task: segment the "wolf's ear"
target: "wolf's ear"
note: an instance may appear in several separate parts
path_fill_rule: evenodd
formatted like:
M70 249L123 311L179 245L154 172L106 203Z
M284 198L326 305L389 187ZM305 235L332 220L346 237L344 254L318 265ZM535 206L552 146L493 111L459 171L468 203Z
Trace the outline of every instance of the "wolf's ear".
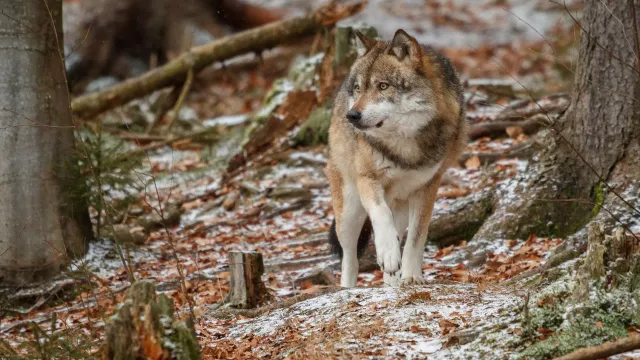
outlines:
M375 40L370 39L368 38L358 30L354 30L355 36L355 40L358 57L360 57L366 54L375 44Z
M395 34L393 39L391 43L391 47L389 51L389 55L395 55L398 59L402 61L406 59L417 60L421 57L422 51L420 46L416 39L409 35L402 29L398 29Z

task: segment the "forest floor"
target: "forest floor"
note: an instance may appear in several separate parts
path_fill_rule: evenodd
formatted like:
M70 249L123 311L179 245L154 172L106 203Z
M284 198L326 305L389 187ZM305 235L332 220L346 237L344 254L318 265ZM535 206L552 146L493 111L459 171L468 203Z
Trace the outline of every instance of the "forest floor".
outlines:
M328 153L325 145L291 146L298 127L284 134L228 177L224 177L226 164L241 148L254 114L264 107L263 99L275 80L287 75L292 59L275 58L231 74L223 69L213 70L197 79L177 116L179 129L215 129L215 140L205 144L190 138L149 152L133 173L136 183L135 199L118 218L118 222L139 225L144 218L177 216L170 226L154 230L139 244L123 244L124 259L136 279L155 280L159 291L173 298L179 317L196 314L196 330L204 358L426 358L433 359L506 358L518 356L533 343L553 336L561 325L532 324L526 316L529 307L545 308L548 294L569 294L577 264L575 260L560 267L552 280L544 280L547 289L533 295L523 281L541 281L515 277L543 265L564 239L537 237L534 233L527 239L499 239L480 249L486 261L478 265L474 260L479 250L470 247L463 234L444 245L429 244L425 252L423 269L428 285L405 288L382 287L382 272L372 269L359 273L357 290L337 290L334 283L339 282L338 259L331 255L326 238L332 215L328 185L324 172ZM540 24L544 39L498 3L486 1L478 15L464 2L433 2L438 8L420 2L420 14L431 21L422 23L411 0L388 5L373 0L369 14L355 20L373 20L384 10L450 55L466 82L467 117L472 126L500 121L515 108L530 115L543 106L551 116L562 112L568 104L571 79L571 59L575 57L575 40L562 8L531 8L516 0L513 7L533 22L544 12L551 12ZM27 294L34 289L18 290L13 297L33 299L30 308L0 308L0 338L20 353L37 347L39 334L62 331L94 352L101 346L106 321L131 285L130 276L109 236L91 242L87 256L74 262L71 269L44 291ZM471 140L459 167L449 170L449 181L439 189L433 221L484 200L489 192L500 202L509 202L529 178L529 162L537 160L538 140L545 130L528 134L518 124ZM233 314L212 309L229 291L228 252L233 250L258 251L264 255L265 269L264 280L274 305L300 298L294 305L256 313ZM131 131L140 117L149 118L148 109L155 95L104 116L102 137L111 143L125 137L124 152L145 145L150 140ZM430 27L454 31L456 40L449 43ZM509 23L511 31L495 37ZM463 34L471 27L477 30L465 38ZM391 30L380 24L383 37ZM328 273L332 279L317 279ZM437 10L441 17L430 16ZM486 24L482 31L475 25Z

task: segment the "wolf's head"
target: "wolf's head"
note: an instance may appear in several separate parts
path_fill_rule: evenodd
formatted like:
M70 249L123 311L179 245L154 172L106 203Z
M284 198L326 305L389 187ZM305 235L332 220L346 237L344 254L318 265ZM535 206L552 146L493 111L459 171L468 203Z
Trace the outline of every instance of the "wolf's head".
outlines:
M348 96L348 110L344 115L354 127L374 137L401 136L412 137L433 119L437 111L437 74L432 59L424 54L425 49L412 37L401 29L396 32L392 42L384 42L369 39L356 30L356 41L358 56L344 85Z

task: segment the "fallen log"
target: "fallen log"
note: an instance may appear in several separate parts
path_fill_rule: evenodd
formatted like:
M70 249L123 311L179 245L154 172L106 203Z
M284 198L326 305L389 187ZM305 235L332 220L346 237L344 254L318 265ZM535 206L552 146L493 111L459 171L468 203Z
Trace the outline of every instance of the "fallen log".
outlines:
M363 0L351 3L343 4L331 3L304 16L272 23L223 38L195 48L160 67L150 71L139 77L130 79L101 92L83 95L73 100L71 106L75 115L87 119L111 108L125 104L130 101L148 94L159 89L184 82L189 68L196 74L209 65L217 61L221 61L250 52L259 52L287 41L311 34L359 12L367 4Z
M337 282L336 278L333 274L330 269L326 268L321 268L309 274L295 279L294 282L294 286L298 288L302 288L305 284L309 283L314 285L329 286L336 286Z
M640 334L634 334L629 336L612 342L608 342L600 345L587 348L580 349L566 355L553 359L556 360L594 360L607 358L611 356L620 354L634 350L640 349Z
M543 114L536 114L525 120L519 121L511 121L507 120L497 121L489 121L473 124L470 128L468 134L471 141L483 137L496 137L507 136L507 129L513 127L518 127L522 128L524 134L530 135L536 133L543 127L548 126L551 124L547 115Z
M519 102L510 107L508 107L498 114L495 120L498 121L508 120L512 121L525 119L539 114L543 115L558 114L564 112L570 104L570 98L564 94L555 94L557 95L547 97L547 102L540 101L526 102Z
M459 159L459 164L463 167L466 161L475 156L479 158L481 166L496 162L503 159L526 159L531 157L535 152L537 150L535 145L536 143L532 141L528 141L514 146L504 151L480 152L466 152L461 155Z

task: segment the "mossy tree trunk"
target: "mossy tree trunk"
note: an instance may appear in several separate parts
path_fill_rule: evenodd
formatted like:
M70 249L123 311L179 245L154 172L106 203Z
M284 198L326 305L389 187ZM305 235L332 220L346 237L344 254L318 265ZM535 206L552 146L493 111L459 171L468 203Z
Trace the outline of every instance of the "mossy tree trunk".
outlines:
M476 235L477 238L526 238L529 234L567 236L583 228L601 208L595 204L622 202L602 184L603 180L619 193L626 190L633 181L640 179L640 99L639 68L635 38L633 6L640 11L640 0L607 2L607 6L599 0L586 0L583 19L579 19L582 28L579 53L572 102L564 116L555 122L549 136L551 145L538 164L534 165L537 174L517 200L496 212ZM640 215L626 204L622 204L628 214Z
M61 33L62 0L0 0L0 68L0 148L3 155L0 166L0 283L25 284L48 278L56 274L70 255L82 255L86 250L86 244L91 232L87 207L63 193L68 181L73 181L73 175L64 165L69 163L74 145L74 138L68 92L66 87L63 60L60 54L62 43Z

